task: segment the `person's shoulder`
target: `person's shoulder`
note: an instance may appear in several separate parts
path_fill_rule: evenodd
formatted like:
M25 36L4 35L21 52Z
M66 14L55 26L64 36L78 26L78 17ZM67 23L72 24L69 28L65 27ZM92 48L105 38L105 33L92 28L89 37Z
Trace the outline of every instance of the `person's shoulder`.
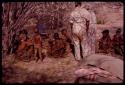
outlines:
M82 12L84 14L91 15L91 13L89 12L90 11L85 8L83 7L82 6L80 12Z

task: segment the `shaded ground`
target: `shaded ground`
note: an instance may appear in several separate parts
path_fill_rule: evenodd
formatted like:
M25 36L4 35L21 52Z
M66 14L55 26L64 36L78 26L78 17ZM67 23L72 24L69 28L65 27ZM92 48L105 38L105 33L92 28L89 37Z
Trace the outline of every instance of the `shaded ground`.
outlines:
M76 78L74 74L74 71L82 66L83 68L84 66L81 62L81 66L77 61L75 61L72 54L69 54L67 57L63 58L48 58L50 57L45 58L43 62L40 61L40 60L36 63L35 61L25 62L19 61L13 64L11 61L12 61L12 57L10 57L6 59L4 59L2 63L3 67L3 79L2 77L3 82L8 83L72 83L74 82Z

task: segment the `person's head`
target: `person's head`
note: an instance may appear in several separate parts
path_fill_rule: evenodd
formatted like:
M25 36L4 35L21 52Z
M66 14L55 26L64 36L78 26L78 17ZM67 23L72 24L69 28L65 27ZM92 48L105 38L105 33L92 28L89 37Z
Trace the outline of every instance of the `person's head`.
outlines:
M80 2L75 2L75 7L81 6L83 4Z
M19 36L20 40L25 40L23 41L27 40L26 35L23 33L22 32Z
M58 33L54 33L54 39L59 39L59 34Z
M88 10L92 10L92 5L88 4L83 5L84 7L85 8Z
M103 37L105 37L109 36L109 30L105 29L107 30L103 30L102 33Z
M121 33L121 29L119 27L116 31L116 34L120 34Z
M34 28L34 32L36 33L40 33L39 32L37 28Z
M19 39L21 40L25 40L23 41L27 40L27 31L25 30L23 30L19 32Z
M23 28L22 33L27 35L28 33L26 29L24 29Z
M67 30L65 29L64 29L61 31L62 35L66 35L67 34Z

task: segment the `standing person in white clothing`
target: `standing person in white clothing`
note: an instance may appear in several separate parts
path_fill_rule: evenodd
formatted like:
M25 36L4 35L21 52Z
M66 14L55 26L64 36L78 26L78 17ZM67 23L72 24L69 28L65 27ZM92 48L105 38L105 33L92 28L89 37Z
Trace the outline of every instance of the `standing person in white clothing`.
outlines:
M88 56L95 53L92 49L93 49L92 43L93 44L91 37L96 38L92 36L90 36L91 34L91 29L94 29L90 27L92 27L91 24L93 21L91 17L92 17L91 13L80 5L82 5L80 2L78 3L75 4L75 8L74 11L71 12L70 19L71 28L72 32L72 36L74 44L75 50L75 59L79 61L83 59L82 58L84 59Z
M95 53L96 46L95 48L96 45L96 41L98 36L97 33L99 32L96 32L97 28L96 23L97 25L96 15L93 9L91 8L93 8L92 5L88 4L87 3L84 7L89 11L91 15L91 19L89 33L89 37L91 40L91 44L89 44L93 47L91 49L92 53Z

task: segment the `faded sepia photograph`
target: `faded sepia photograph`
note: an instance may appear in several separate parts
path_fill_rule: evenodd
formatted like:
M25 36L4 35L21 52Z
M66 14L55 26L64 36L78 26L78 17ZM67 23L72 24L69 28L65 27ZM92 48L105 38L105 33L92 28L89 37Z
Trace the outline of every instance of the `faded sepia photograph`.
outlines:
M124 49L123 33L124 29L124 4L121 2L86 2L81 2L5 2L2 3L2 36L2 82L6 84L11 84L18 83L22 84L27 83L33 84L50 83L83 83L81 84L88 83L123 83L124 67L123 63Z

